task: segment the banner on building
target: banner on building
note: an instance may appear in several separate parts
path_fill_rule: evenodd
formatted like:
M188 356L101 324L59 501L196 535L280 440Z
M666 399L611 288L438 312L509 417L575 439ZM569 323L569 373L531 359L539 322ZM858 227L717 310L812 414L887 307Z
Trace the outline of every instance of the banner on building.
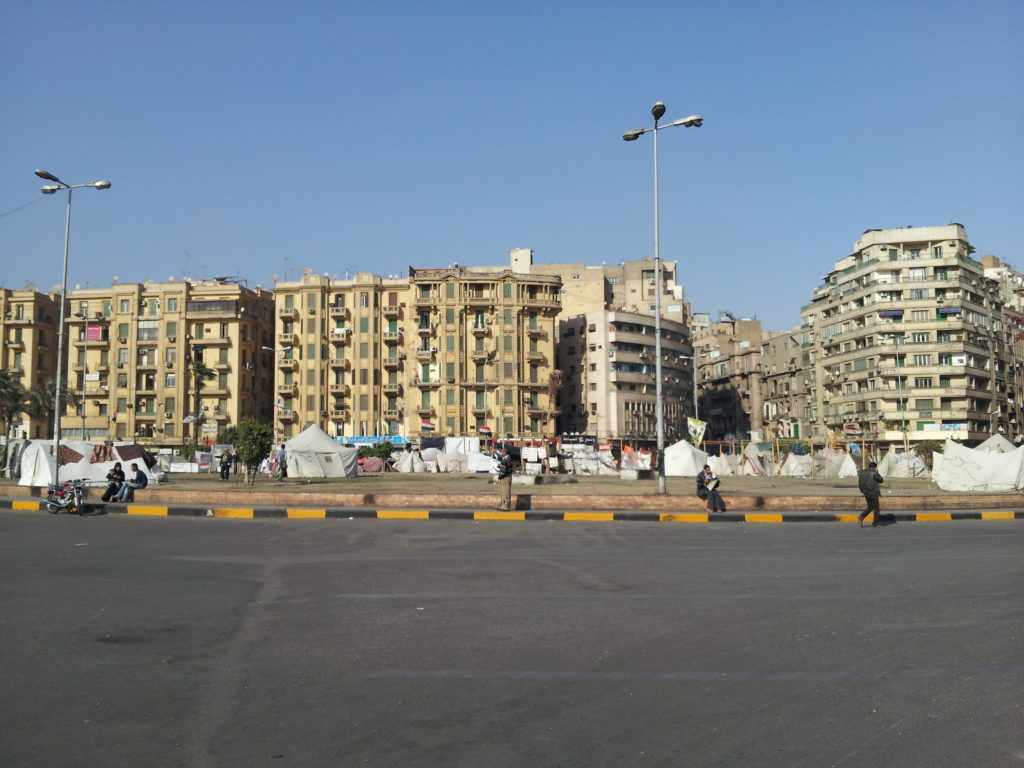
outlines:
M689 433L691 437L691 441L694 446L700 443L704 436L706 429L706 422L693 418L688 417L687 422Z

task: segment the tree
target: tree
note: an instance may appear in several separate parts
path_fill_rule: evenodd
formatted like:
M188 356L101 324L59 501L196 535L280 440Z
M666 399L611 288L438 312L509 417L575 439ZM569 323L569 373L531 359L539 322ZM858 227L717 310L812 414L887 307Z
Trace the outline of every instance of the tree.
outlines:
M235 445L237 438L237 427L233 426L227 426L220 429L217 436L217 440L218 444L231 445Z
M246 482L251 486L254 482L256 473L262 461L269 456L274 443L274 434L272 425L262 424L253 419L245 419L236 426L233 444L246 473Z
M193 447L195 451L198 447L198 443L200 428L203 419L201 403L201 392L204 382L216 378L217 374L215 370L206 365L199 356L193 358L190 368L190 372L193 383L195 405L194 409L193 434Z
M13 423L17 416L27 410L27 393L19 379L6 370L0 370L0 420L3 424L5 436L9 436Z
M46 422L48 432L53 430L54 401L56 396L56 379L49 379L28 390L26 394L27 402L26 412L32 417ZM62 413L66 413L68 408L76 409L82 404L82 397L77 391L62 387L61 394L61 403Z

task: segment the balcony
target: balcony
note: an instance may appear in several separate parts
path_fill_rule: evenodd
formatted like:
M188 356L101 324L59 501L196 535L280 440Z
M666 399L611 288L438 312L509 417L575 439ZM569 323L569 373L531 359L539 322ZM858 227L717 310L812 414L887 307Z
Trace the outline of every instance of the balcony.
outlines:
M418 378L413 378L412 385L423 389L427 389L439 387L442 383L441 379L422 380Z
M528 296L523 299L524 306L528 308L535 308L547 310L559 310L561 306L560 300L554 298L542 296Z
M546 332L538 326L530 326L525 329L525 331L528 337L535 338L546 338L547 336ZM612 342L616 341L614 337L609 337Z
M297 415L295 411L289 408L280 408L278 414L278 421L289 423L297 420Z
M547 409L543 408L536 404L526 404L525 407L526 412L529 416L537 418L542 418L548 415Z
M402 385L395 383L383 384L382 390L385 395L400 395L402 391Z
M341 407L333 407L329 412L331 418L335 420L344 420L348 418L349 413L347 408Z
M298 335L294 333L281 333L277 335L277 343L278 347L294 347L298 345ZM199 340L193 340L194 345Z
M430 361L436 353L437 351L436 347L424 348L421 347L416 350L416 356L418 360L425 361Z
M471 330L474 336L479 337L484 337L490 334L491 330L491 326L488 324L474 324Z
M193 348L197 347L214 346L226 346L231 344L231 339L228 337L216 337L204 337L200 338L194 337L190 340ZM147 340L139 339L137 344L157 344L157 339ZM297 344L297 336L291 334L295 339Z
M422 417L434 415L434 408L428 405L426 406L421 406L416 408L416 413Z
M277 391L280 396L289 397L295 397L298 393L298 385L294 383L288 384L281 384L277 387Z
M471 412L474 416L479 417L486 417L489 412L487 406L478 406L471 407Z
M427 295L417 295L412 302L418 307L434 307L439 303L440 297L436 292L432 292Z
M479 363L485 363L491 358L491 354L485 350L474 350L471 354L471 358L474 362Z
M383 333L383 340L385 344L392 345L397 345L402 343L402 332L398 331L387 331Z
M282 320L297 320L299 316L299 310L295 307L279 307L277 313L277 317Z
M395 356L384 357L382 361L383 367L388 370L395 370L401 367L403 360L401 357Z
M333 358L329 360L329 365L332 369L336 369L349 370L350 366L349 360L345 358Z
M329 391L331 395L340 396L347 396L351 390L347 384L334 383L329 385Z
M134 366L136 370L151 369L159 367L159 363L156 359L150 358L143 358L137 360Z
M401 411L396 409L388 409L383 412L384 419L390 421L395 421L401 419Z
M294 371L298 370L299 364L298 359L286 358L280 358L277 363L278 368L283 371Z
M351 315L350 311L347 307L339 305L331 305L329 311L331 319L340 320L347 320Z
M493 292L475 291L467 291L462 294L462 299L465 305L470 307L489 306L493 306L497 300Z
M546 356L540 351L535 350L533 351L528 351L525 356L527 361L532 363L536 363L543 364L546 360Z
M547 389L548 385L547 382L535 381L519 381L519 387L525 389ZM643 375L639 380L640 383L652 383L653 374L649 375ZM613 381L616 374L612 372L611 376Z
M330 343L337 345L343 345L348 344L351 339L351 330L344 328L335 328L331 330L330 339Z
M8 348L12 350L25 350L25 345L24 341L20 340L11 340L7 342Z
M461 380L460 385L465 388L477 389L481 388L486 389L496 388L499 383L495 380L487 380L477 379L469 380Z
M417 331L420 337L428 337L434 334L436 330L436 324L431 324L422 324L417 327Z
M388 318L399 318L401 314L401 307L398 305L385 305L382 310L385 317Z
M108 337L105 336L99 339L93 339L86 341L85 337L80 337L73 340L72 344L77 347L102 348L108 347L110 342ZM20 342L10 342L9 344L22 343ZM156 341L151 342L156 344Z

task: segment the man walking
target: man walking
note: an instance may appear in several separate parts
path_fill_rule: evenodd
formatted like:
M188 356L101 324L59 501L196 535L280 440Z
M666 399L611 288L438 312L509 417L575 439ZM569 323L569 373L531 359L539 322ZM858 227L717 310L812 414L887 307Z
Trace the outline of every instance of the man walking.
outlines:
M284 443L282 443L279 448L276 455L278 467L277 468L277 480L282 483L287 476L287 451Z
M858 520L861 525L867 516L873 513L872 527L878 527L880 523L880 506L879 502L880 486L883 482L883 478L878 474L876 461L869 462L868 468L860 471L858 476L859 484L859 489L866 499L866 509L858 516Z
M499 489L499 503L498 510L503 511L510 511L511 501L512 463L507 447L503 447L499 450L498 457L498 469L497 482Z

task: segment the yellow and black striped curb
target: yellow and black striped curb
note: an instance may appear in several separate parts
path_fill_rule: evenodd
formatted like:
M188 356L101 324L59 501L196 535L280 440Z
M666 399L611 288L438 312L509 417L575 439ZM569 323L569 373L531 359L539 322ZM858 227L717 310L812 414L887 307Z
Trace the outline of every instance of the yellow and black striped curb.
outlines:
M806 512L780 513L762 512L722 513L595 511L516 510L510 511L455 509L416 510L412 509L238 507L85 503L85 514L126 514L132 516L171 517L198 517L252 519L331 519L428 520L432 519L490 521L543 521L716 523L720 522L763 523L829 522L858 523L858 513ZM1009 520L1024 519L1024 511L1019 510L898 512L882 514L881 523L912 522L938 522L958 520ZM0 509L39 511L43 506L39 500L0 500Z

